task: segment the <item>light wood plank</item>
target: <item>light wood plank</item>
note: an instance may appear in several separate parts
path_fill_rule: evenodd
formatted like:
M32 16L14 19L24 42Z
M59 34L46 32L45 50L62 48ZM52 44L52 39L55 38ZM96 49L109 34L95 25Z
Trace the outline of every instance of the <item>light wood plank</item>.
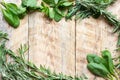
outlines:
M61 21L57 23L58 22L51 21L44 17L45 16L41 13L37 12L35 13L30 15L29 18L29 43L30 47L29 52L30 61L34 62L35 64L39 66L40 64L45 65L51 69L53 70L51 71L62 72L68 74L75 75L75 53L74 55L75 48L75 44L74 46L75 40L74 42L75 36L74 37L75 32L74 27L75 29L75 23L71 21L72 22L67 22L64 20Z
M37 13L29 14L29 20L27 15L22 21L21 19L21 24L18 29L14 29L9 26L5 21L2 16L1 12L0 15L0 30L2 30L8 33L9 35L10 40L7 44L7 47L12 49L12 50L16 51L20 45L20 44L29 43L30 48L29 49L29 60L33 62L39 66L39 64L46 65L46 66L51 68L53 71L62 72L66 74L74 75L75 73L75 65L76 67L76 74L78 75L82 75L80 74L85 73L88 75L89 79L89 80L93 80L94 76L87 70L86 65L87 65L86 56L89 53L95 53L100 55L100 51L105 49L106 48L113 52L114 54L114 49L116 48L116 44L115 43L117 40L117 34L111 34L113 28L111 27L106 23L104 21L101 17L97 20L96 20L92 18L83 20L82 22L77 22L76 31L76 52L75 49L75 25L74 21L71 21L65 22L65 20L63 20L58 23L54 22L55 21L50 21L46 18L43 15L43 14L36 12ZM120 13L120 8L118 4L119 2L120 4L120 0L118 0L115 4L108 8L109 11L114 12L112 13L118 15L118 18L120 18L119 11ZM5 0L9 2L14 2L18 4L20 4L21 0ZM75 51L76 53L76 66L75 63ZM97 80L101 80L103 79L97 78ZM111 55L115 56L117 55L113 54ZM29 25L29 30L28 28Z
M18 50L18 46L19 48L21 44L27 44L28 40L28 16L27 16L23 19L21 20L20 25L17 29L15 29L8 25L8 24L4 19L2 16L2 13L0 13L1 17L0 15L1 20L0 18L1 21L0 22L1 22L0 29L8 33L9 35L9 39L10 39L7 45L7 47L8 47L15 51L17 48ZM5 0L5 2L8 2L17 3L15 4L20 5L21 1L22 0Z
M16 52L18 51L16 51L20 46L22 44L28 44L28 16L26 16L22 21L21 19L21 23L19 27L20 28L14 29L10 26L8 24L4 19L1 12L0 13L0 30L4 31L8 33L9 37L10 40L7 42L6 46ZM5 0L6 2L10 2L15 3L19 5L20 5L21 1L22 0ZM26 58L28 58L28 54L26 54ZM10 61L10 59L7 60ZM0 0L1 1L3 0Z
M76 39L76 45L77 43L76 50L76 68L77 66L76 70L78 75L83 74L81 73L85 73L89 78L89 80L93 80L95 77L88 71L86 67L87 65L86 56L88 55L86 54L93 53L100 55L101 53L99 52L105 49L107 49L111 51L113 56L116 56L116 53L114 51L116 48L117 38L117 34L112 34L113 27L112 27L105 22L103 18L100 17L100 18L96 20L92 18L86 19L82 20L84 21L79 22L79 21L77 22L76 31L77 32L76 35L77 36ZM109 11L113 12L113 14L117 14L119 19L120 14L119 16L119 14L120 8L118 2L119 4L120 0L118 0L115 4L108 8ZM104 80L101 78L95 78L98 80Z

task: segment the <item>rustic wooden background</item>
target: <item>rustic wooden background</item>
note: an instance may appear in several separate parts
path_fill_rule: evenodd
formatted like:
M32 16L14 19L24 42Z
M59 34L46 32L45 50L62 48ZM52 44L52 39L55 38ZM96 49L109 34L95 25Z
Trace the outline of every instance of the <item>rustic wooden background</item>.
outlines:
M114 53L114 49L116 49L117 35L118 34L113 34L111 33L113 28L105 22L103 18L95 19L91 18L82 20L83 21L74 21L76 20L68 21L66 22L64 19L58 23L53 21L49 21L42 13L36 12L28 15L22 20L20 25L18 29L14 29L7 24L2 16L2 14L0 11L0 30L2 30L8 33L9 35L10 41L7 43L8 47L15 51L19 48L21 44L27 44L29 45L29 49L27 54L26 55L28 60L32 61L33 62L38 66L41 64L51 68L54 71L59 72L63 72L64 74L73 75L80 75L84 73L88 76L89 80L93 80L94 76L90 74L86 67L87 64L86 57L87 54L90 53L100 54L100 51L105 49L109 49L110 51ZM120 0L116 0L118 1L107 9L112 12L114 14L120 19ZM17 3L19 6L22 0L6 0L4 1ZM38 0L38 5L40 4L41 0ZM97 80L101 80L103 79L97 78ZM113 54L114 57L118 54Z

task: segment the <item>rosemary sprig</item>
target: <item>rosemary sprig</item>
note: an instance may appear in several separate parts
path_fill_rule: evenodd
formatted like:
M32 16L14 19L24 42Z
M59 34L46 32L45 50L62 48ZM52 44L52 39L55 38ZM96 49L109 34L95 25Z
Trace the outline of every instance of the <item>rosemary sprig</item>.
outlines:
M87 77L83 75L84 76L76 77L76 76L74 77L65 75L61 73L57 74L55 72L51 72L49 68L48 69L41 65L42 66L38 67L34 64L29 61L28 62L25 58L25 54L28 49L28 47L26 45L22 46L21 44L21 46L18 50L18 55L16 54L11 50L6 48L5 45L5 41L6 43L7 36L6 36L3 35L7 33L2 33L2 32L0 33L0 37L1 41L2 39L4 40L4 44L3 42L1 42L0 47L0 73L2 76L2 80L87 80ZM13 59L12 62L7 62L6 55L11 57ZM5 36L4 37L1 37L1 36Z
M0 32L0 40L4 40L2 39L7 40L9 40L7 36L8 36L8 34L1 31Z
M93 15L99 14L100 17L100 10L103 10L111 4L113 3L113 0L109 0L111 1L107 0L110 2L97 2L100 0L76 0L76 2L75 6L70 9L66 17L66 19L70 19L72 16L77 15L79 15L80 14L80 15L84 12L83 16L84 15L85 15L89 13L89 16L85 17L86 18L90 16L95 16ZM103 0L102 0L100 1L105 1ZM80 18L81 18L81 17L80 16ZM83 19L83 18L82 17L82 19ZM78 13L79 13L79 14L78 14Z
M77 0L75 6L71 9L69 11L66 17L66 19L71 19L72 16L76 15L76 19L82 19L87 18L91 16L95 18L99 18L99 16L103 16L108 22L108 23L113 25L114 27L113 33L118 32L119 32L120 28L120 20L117 19L116 16L112 15L111 13L106 10L105 11L106 7L107 7L114 2L116 1L114 0L106 0L109 2L95 2L98 1L107 1L105 0ZM120 46L120 39L119 37L117 44L117 46ZM119 36L120 38L120 35Z

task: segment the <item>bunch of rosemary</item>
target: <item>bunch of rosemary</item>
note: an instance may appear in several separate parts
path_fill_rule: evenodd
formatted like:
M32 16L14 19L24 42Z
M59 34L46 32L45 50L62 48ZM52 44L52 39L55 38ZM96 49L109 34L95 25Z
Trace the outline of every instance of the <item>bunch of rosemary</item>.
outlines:
M76 17L76 19L82 19L87 18L91 16L94 18L99 18L101 16L107 20L109 24L113 25L114 27L113 33L118 32L119 34L120 26L120 20L117 19L116 16L112 15L111 13L106 10L105 11L106 7L107 7L115 1L116 0L76 0L76 2L75 6L70 9L66 17L66 19L71 19L71 17L75 15ZM120 46L120 34L118 38L117 46Z
M36 67L36 65L25 59L25 54L28 49L28 47L26 45L22 46L18 49L18 55L16 54L11 50L6 48L5 45L6 41L8 40L7 35L7 34L0 31L0 72L2 76L2 80L87 80L87 78L85 76L75 77L63 75L62 73L56 74L55 72L51 72L50 69L46 69L45 66ZM10 56L13 59L12 62L7 62L7 60L6 56Z

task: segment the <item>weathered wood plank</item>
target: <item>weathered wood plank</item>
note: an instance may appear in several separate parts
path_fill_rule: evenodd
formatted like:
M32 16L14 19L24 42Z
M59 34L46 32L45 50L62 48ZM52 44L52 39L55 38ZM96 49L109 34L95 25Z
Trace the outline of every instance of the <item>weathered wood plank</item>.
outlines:
M18 46L19 48L21 44L24 44L28 42L28 16L26 16L22 21L21 19L20 26L16 29L15 29L8 25L8 24L4 19L2 16L2 13L0 13L1 17L0 15L1 20L0 18L1 22L0 20L1 26L0 24L0 29L7 32L9 35L10 40L9 41L7 45L7 47L8 47L15 51L17 48L18 50ZM19 5L20 5L21 1L22 0L5 0L6 2L10 2L15 3Z
M92 18L86 19L82 20L84 21L78 22L77 21L76 32L77 32L76 35L77 36L76 39L76 68L77 66L76 70L78 75L82 74L80 73L85 73L89 78L89 80L93 80L93 78L95 78L87 69L86 67L87 65L86 57L88 53L92 53L98 54L100 55L101 53L99 52L105 49L109 49L109 50L114 53L115 48L116 50L116 44L114 43L117 43L117 34L112 34L113 27L112 27L105 22L103 18L102 20L101 16L100 18L96 20ZM109 8L108 9L108 10L113 12L114 14L118 14L120 9L118 4L120 1L120 0L118 0L116 3ZM99 80L103 80L104 79L98 78L95 79ZM115 54L111 54L114 56L115 56ZM118 17L119 18L120 14Z
M76 32L75 30L75 23L76 22L72 21L65 22L65 20L63 20L58 23L57 22L51 21L44 17L42 13L36 12L32 14L31 13L28 17L27 15L23 20L22 19L19 28L15 29L11 28L5 21L3 18L1 12L0 15L0 30L2 30L8 33L9 35L10 40L7 45L7 47L12 49L12 50L16 51L20 45L25 43L28 44L28 42L30 47L29 50L29 60L33 62L39 66L39 64L45 65L53 70L57 71L58 72L62 72L66 74L68 74L75 75L75 70L77 75L82 75L80 74L85 73L88 75L89 79L89 80L93 80L94 76L87 70L86 65L87 65L86 56L89 53L93 53L100 54L100 51L106 49L106 48L113 52L116 47L115 41L116 43L117 39L117 34L113 34L111 33L113 28L111 27L106 23L104 21L101 17L97 20L96 20L92 18L83 20L84 21L78 22L77 21ZM117 16L120 20L120 14L119 16L120 8L118 4L119 2L120 4L120 0L118 0L115 4L108 8L109 11L113 12L113 14L119 15ZM22 3L21 2L21 0L6 0L4 1L10 2L14 2L18 4ZM76 46L75 45L75 31L76 33ZM75 52L76 52L76 61L75 60ZM97 78L97 80L101 80L103 79ZM75 51L75 46L76 48L76 50L77 51ZM113 56L116 56L114 53ZM75 69L75 65L76 66L76 70ZM28 18L29 16L29 20ZM28 27L29 25L29 29Z
M8 41L6 45L8 45L6 46L16 52L16 48L17 50L19 48L21 44L27 44L28 40L28 16L26 16L22 21L21 19L21 23L19 27L20 28L14 29L10 26L8 24L4 19L1 12L0 13L0 30L4 31L8 33L9 37L10 40ZM20 5L21 1L22 0L5 0L6 2L10 2L15 3L19 5ZM28 54L26 54L26 57L28 57ZM8 61L10 60L9 58ZM0 0L1 1L3 0Z
M41 13L37 12L35 13L30 15L29 18L29 43L30 47L29 52L30 61L31 61L38 65L39 66L40 64L45 65L53 70L58 71L56 72L61 72L70 74L74 75L75 69L75 57L74 53L75 49L74 42L75 44L74 37L75 39L74 33L75 35L74 28L75 24L73 20L73 22L67 22L64 20L61 21L57 23L58 22L51 21L44 17L45 16Z

